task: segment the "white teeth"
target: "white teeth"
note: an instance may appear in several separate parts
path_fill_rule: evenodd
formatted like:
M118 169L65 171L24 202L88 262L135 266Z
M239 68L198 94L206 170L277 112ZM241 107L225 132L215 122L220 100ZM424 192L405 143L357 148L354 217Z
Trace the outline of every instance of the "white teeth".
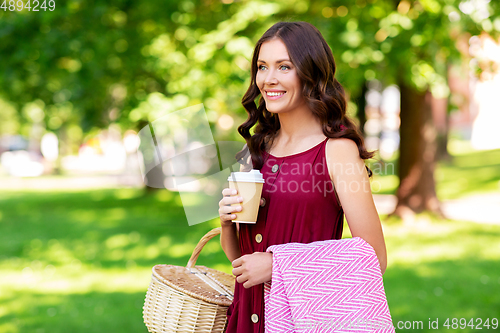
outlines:
M276 96L280 96L284 94L284 92L267 92L267 95L272 97Z

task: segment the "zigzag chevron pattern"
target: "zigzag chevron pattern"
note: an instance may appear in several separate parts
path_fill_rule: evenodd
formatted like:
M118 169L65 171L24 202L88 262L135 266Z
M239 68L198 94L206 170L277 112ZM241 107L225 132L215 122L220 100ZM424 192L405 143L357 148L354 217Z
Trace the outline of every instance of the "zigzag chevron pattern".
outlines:
M265 333L301 332L314 333L324 332L353 333L369 332L386 333L395 332L387 302L379 263L374 250L367 242L358 237L348 239L322 241L306 244L292 243L271 246L266 250L273 253L272 281L264 284L265 316Z

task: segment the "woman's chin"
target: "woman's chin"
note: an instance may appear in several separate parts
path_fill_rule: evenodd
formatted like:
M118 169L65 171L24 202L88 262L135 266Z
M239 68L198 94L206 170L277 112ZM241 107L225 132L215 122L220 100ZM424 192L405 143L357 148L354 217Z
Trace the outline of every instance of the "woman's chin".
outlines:
M277 114L281 112L282 112L283 108L281 107L277 107L276 105L272 105L272 102L271 105L267 104L266 103L266 108L270 113Z

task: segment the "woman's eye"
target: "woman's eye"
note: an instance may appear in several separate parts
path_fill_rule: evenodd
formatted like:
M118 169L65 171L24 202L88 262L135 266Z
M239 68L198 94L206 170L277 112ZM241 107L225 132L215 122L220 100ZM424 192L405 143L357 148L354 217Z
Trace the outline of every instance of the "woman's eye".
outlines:
M265 67L264 65L259 65L258 68L258 70L262 70L266 68Z
M291 69L290 68L290 67L286 65L282 65L281 64L280 69L287 70Z

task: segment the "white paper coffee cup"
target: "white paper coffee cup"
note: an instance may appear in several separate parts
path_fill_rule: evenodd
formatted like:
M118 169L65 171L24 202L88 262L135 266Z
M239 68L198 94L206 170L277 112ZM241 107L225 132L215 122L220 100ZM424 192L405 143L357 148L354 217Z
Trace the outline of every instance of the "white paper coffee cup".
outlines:
M242 205L242 211L234 214L236 214L236 218L232 222L247 223L256 223L260 204L260 200L262 192L262 188L264 183L263 174L258 170L254 169L249 172L232 172L228 179L230 188L237 190L239 196L243 197L243 202L238 204L232 204L234 205Z

